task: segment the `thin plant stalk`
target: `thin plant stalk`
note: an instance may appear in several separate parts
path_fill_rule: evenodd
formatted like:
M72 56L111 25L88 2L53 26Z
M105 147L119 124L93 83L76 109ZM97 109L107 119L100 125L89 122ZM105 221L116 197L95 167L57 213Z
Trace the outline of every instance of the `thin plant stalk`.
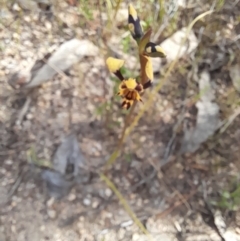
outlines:
M182 47L185 43L190 32L194 24L199 20L207 15L212 13L212 11L208 11L204 13L195 18L190 24L187 30L186 36L185 37L181 44L176 58L170 65L166 73L163 78L160 79L159 83L154 89L149 96L148 100L144 105L129 127L128 127L130 119L133 113L136 102L132 107L131 110L126 117L124 127L117 147L108 160L106 166L109 167L115 162L121 150L122 145L124 144L125 140L127 137L138 123L139 119L141 118L145 111L151 104L153 101L155 96L161 88L169 76L170 76L171 72L174 68L178 60L178 57ZM142 232L148 236L149 240L154 240L151 234L149 233L135 214L131 209L127 202L114 184L107 176L102 173L99 174L101 178L112 190L118 198L120 202L123 206L126 211L132 219L135 224L139 227Z
M144 234L148 236L149 240L154 241L153 237L152 236L147 230L142 223L137 217L135 213L134 213L129 205L117 188L114 184L106 175L102 174L100 174L101 179L102 179L115 194L118 198L120 202L123 206L126 211L132 219L134 222Z

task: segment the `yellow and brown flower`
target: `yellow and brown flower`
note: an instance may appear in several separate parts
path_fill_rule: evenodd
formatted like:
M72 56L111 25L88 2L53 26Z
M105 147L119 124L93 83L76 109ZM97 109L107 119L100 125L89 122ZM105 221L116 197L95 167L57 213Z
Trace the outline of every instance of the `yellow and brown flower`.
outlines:
M136 101L142 101L140 94L143 92L143 88L142 84L138 83L136 79L132 78L125 79L122 75L120 70L124 63L124 60L109 57L106 62L108 68L110 72L114 73L122 82L120 83L119 88L118 95L123 98L122 107L128 109L131 107L135 100Z

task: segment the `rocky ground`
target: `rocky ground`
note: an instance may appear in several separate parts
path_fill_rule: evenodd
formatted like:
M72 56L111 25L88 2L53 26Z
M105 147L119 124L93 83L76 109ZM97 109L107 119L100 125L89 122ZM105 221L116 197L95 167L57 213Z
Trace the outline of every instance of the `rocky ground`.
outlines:
M150 235L143 234L114 193L98 175L117 145L126 113L119 108L121 102L114 95L117 85L108 72L104 62L107 56L117 54L126 60L126 66L133 73L138 72L135 44L126 28L127 2L121 4L114 22L109 21L114 11L97 2L93 7L80 3L80 7L74 6L78 1L19 1L1 3L0 44L1 57L0 64L0 212L0 241L48 240L52 241L131 240L140 241L144 240L231 241L240 240L239 183L239 146L240 142L239 119L239 86L236 78L239 64L240 38L239 21L240 1L221 5L221 1L213 5L207 1L193 3L189 1L187 6L180 4L178 10L170 4L166 9L167 14L160 26L158 17L152 24L155 33L153 37L166 51L169 57L164 61L154 60L155 86L171 61L175 58L175 50L179 45L179 37L186 33L184 29L196 16L212 8L218 9L205 19L201 20L195 25L175 70L155 97L152 106L145 113L126 141L121 155L106 174L113 182L129 204ZM66 152L78 154L81 168L69 176L56 167ZM46 71L54 70L52 78L34 88L25 87L40 75L33 66L39 66ZM57 66L51 66L54 60L50 58L66 43L72 39L88 42L76 42L76 48L63 52ZM150 11L158 10L157 5L143 2L135 4L142 19L147 18ZM68 135L74 136L73 144L66 149L59 148ZM53 170L48 180L45 171ZM138 105L134 113L136 116L142 105ZM147 100L148 92L142 98ZM58 149L60 158L55 154ZM79 51L79 55L72 58ZM56 195L62 196L59 200Z

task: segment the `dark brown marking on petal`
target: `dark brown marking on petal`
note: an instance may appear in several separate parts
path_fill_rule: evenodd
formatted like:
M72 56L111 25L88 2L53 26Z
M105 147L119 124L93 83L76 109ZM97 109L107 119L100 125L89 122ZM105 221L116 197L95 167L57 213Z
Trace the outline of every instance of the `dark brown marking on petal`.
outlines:
M156 44L154 43L151 42L147 43L147 44L145 48L146 50L149 46L151 49L150 53L157 52L156 47L155 48Z
M125 101L123 101L121 107L124 107L125 106L127 102Z
M139 84L135 87L135 91L136 89L139 93L140 92L143 90L143 86L140 84Z
M132 103L130 101L126 100L125 99L122 103L121 107L122 105L122 109L123 108L129 109L131 107Z
M120 70L118 70L114 73L119 79L119 80L123 81L124 79L123 75L121 74Z
M131 106L131 103L129 102L128 101L126 109L128 110Z
M131 29L134 30L130 32L132 32L132 35L134 39L139 38L141 38L143 35L142 27L141 26L139 17L138 16L136 20L134 20L133 16L129 15L128 19L128 23L133 25L134 27L131 26Z
M132 100L133 98L133 92L131 91L129 91L125 97L127 98L125 99Z
M144 90L145 89L149 88L152 84L150 80L148 82L143 85Z
M121 89L126 89L127 88L126 84L122 84L121 87Z
M132 94L132 100L136 100L137 96L137 92L135 91L133 91Z

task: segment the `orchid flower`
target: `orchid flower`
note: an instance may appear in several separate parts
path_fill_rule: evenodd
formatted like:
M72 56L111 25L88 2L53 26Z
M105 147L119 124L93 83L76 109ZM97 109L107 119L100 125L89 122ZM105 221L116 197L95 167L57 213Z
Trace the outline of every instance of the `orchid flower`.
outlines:
M128 10L129 14L128 21L128 26L132 36L138 44L138 48L140 64L140 74L139 78L124 78L121 72L121 68L122 68L124 64L124 60L110 57L106 59L106 63L109 70L111 72L117 76L121 82L119 86L119 90L118 95L123 98L122 107L128 109L132 106L135 101L142 101L141 96L145 89L151 86L153 79L153 69L151 60L151 56L153 58L159 57L162 58L166 57L163 49L158 45L150 41L152 31L151 27L144 35L142 28L139 18L136 11L130 3Z

